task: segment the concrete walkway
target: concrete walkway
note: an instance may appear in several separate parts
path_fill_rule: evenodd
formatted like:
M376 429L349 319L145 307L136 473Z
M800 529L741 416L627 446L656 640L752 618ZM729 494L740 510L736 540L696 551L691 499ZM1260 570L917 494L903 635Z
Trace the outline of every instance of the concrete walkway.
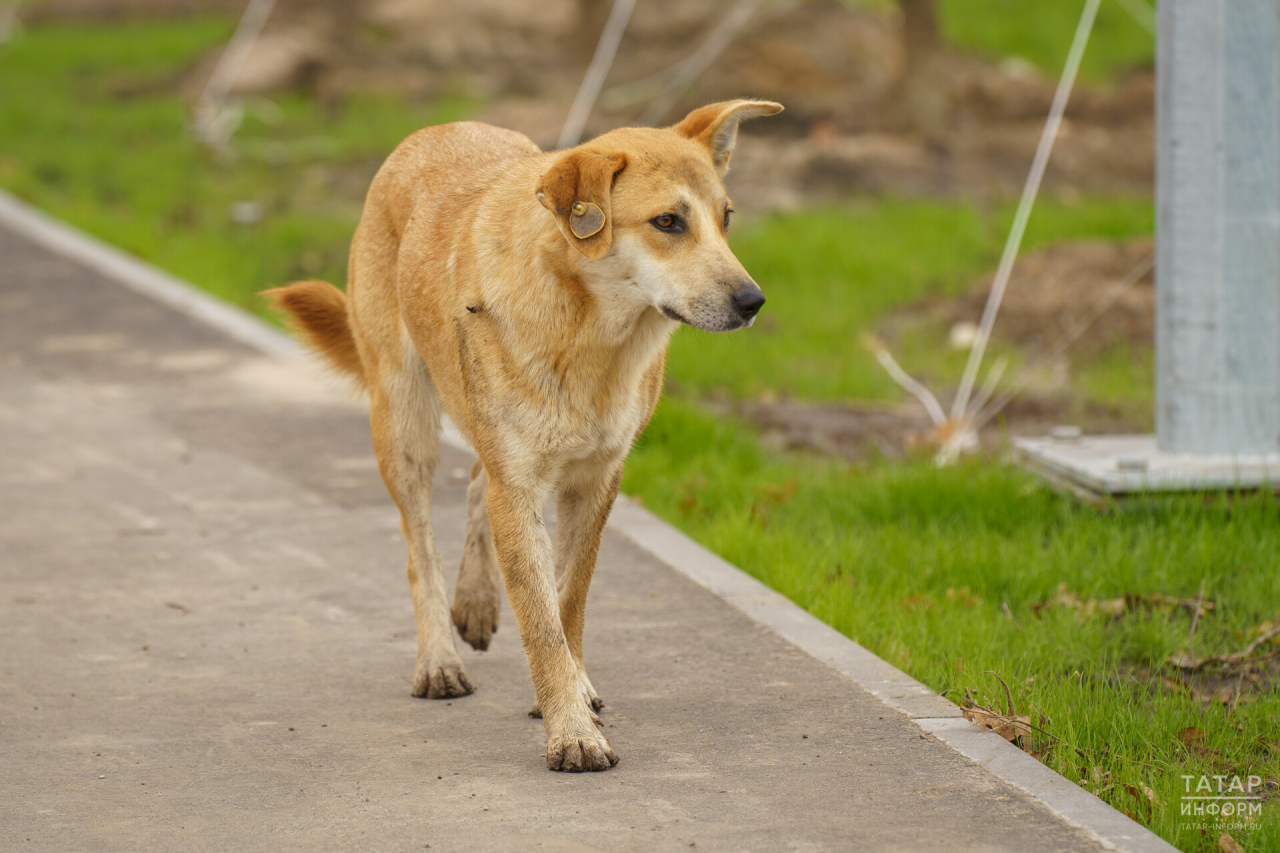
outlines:
M545 770L543 725L525 716L534 694L510 610L488 654L459 645L478 692L458 701L412 699L414 632L397 517L378 477L363 412L299 364L265 356L0 227L0 836L0 850L19 851L691 850L1092 851L1104 846L856 685L616 533L607 533L589 608L585 649L620 765L606 774L561 775ZM447 562L460 560L467 454L450 448L439 471L437 529Z

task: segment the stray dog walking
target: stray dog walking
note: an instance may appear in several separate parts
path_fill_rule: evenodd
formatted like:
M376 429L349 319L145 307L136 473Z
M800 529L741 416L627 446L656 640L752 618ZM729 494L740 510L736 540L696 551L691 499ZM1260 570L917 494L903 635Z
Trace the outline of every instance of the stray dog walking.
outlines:
M351 249L347 293L315 280L265 292L331 365L361 382L370 395L372 433L381 475L402 516L417 634L413 695L440 698L466 695L474 690L455 646L453 627L476 649L486 649L497 626L502 583L517 618L548 739L546 761L554 771L606 770L618 762L594 712L603 706L584 668L582 646L585 605L603 531L631 444L650 420L662 389L667 341L679 322L717 333L749 326L766 298L727 246L731 207L722 184L742 120L781 111L776 102L739 100L703 106L670 128L622 128L568 150L545 153L519 133L471 121L428 128L409 136L382 165L371 186ZM431 490L444 410L479 453L468 490L465 550L452 609L447 599L445 571L431 528ZM542 507L554 495L559 519L554 543L542 522Z

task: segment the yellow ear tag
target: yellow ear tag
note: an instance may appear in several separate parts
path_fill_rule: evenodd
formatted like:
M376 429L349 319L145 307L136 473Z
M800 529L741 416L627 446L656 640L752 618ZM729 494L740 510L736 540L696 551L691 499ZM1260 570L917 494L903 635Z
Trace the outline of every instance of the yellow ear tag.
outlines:
M579 239L586 239L601 231L605 224L606 218L602 210L596 204L579 201L575 201L571 208L570 228L575 237Z

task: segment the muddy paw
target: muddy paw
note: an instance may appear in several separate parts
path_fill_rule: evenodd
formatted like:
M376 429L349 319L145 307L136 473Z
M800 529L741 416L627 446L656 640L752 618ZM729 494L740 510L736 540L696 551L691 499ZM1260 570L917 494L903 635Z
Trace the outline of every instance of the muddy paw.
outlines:
M472 693L474 689L460 661L427 660L419 662L415 670L412 694L418 697L425 697L435 699L458 697Z
M479 592L470 590L460 584L455 595L455 600L451 610L452 620L463 639L475 649L481 651L487 650L493 634L498 630L499 608L500 601L497 595L486 591Z
M616 765L619 758L602 734L581 736L553 737L549 739L547 751L547 764L550 770L570 772L597 771L607 770Z

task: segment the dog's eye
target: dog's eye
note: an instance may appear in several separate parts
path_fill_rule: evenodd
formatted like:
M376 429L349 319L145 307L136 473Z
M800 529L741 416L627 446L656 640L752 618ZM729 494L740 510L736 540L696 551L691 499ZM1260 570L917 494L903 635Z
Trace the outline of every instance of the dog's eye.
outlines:
M660 230L667 233L683 233L685 230L684 222L678 216L671 214L662 214L652 219L651 223Z

